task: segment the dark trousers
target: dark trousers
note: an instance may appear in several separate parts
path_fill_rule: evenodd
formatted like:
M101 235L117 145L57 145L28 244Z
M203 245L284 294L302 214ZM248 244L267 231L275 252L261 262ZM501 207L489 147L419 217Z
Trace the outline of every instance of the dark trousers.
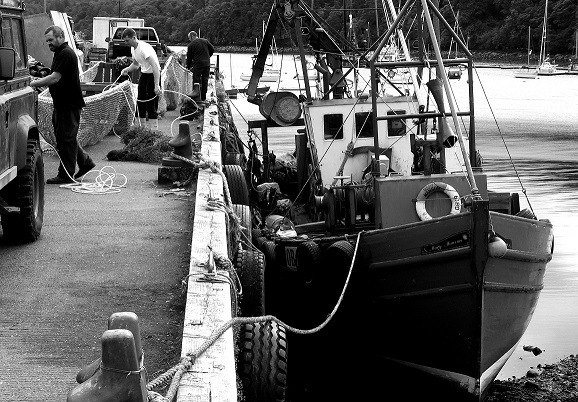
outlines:
M193 77L193 83L200 83L201 99L203 101L205 101L208 87L208 82L210 71L210 67L192 67Z
M150 73L141 74L138 85L137 104L136 116L141 118L158 119L158 97L154 91L154 75Z
M73 177L77 163L80 168L85 167L91 160L89 156L77 142L77 135L80 121L81 109L59 109L54 110L52 116L52 121L55 133L56 142L57 146L57 150L61 160L58 170L58 176L65 178Z

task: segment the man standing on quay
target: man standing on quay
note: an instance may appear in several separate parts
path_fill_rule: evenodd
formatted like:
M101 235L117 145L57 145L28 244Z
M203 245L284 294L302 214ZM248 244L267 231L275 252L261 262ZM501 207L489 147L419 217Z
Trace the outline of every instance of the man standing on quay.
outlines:
M191 31L188 36L190 41L191 41L187 48L186 68L193 72L193 83L200 83L201 99L202 101L206 101L206 96L210 71L210 58L214 52L214 47L207 39L199 38L196 32Z
M140 68L141 73L138 85L137 104L136 115L139 119L140 126L145 128L147 116L149 120L149 129L158 130L158 100L161 93L160 82L160 65L155 51L151 45L143 41L137 40L135 30L131 28L126 28L122 34L122 40L131 46L132 64L121 71L121 75L127 75L131 72Z
M45 30L45 38L49 48L54 54L50 75L31 82L30 87L39 87L48 86L53 102L54 109L52 117L52 122L54 129L58 154L61 160L56 177L47 180L47 184L64 184L73 182L72 176L77 180L96 166L89 156L77 142L77 135L79 127L81 111L85 104L80 84L78 64L78 59L73 49L68 46L63 30L59 27L52 25ZM80 170L74 175L77 162Z

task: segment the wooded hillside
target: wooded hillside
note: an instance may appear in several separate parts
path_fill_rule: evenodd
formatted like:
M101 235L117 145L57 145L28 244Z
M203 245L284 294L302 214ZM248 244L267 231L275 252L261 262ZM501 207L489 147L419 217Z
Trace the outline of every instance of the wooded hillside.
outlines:
M263 21L267 21L273 0L266 1L244 0L46 0L30 0L27 4L27 14L43 13L45 3L47 9L65 12L75 20L75 30L83 33L86 39L92 39L92 18L96 16L107 16L112 17L119 16L144 18L146 25L154 27L166 44L187 44L187 33L192 30L200 30L202 36L221 46L254 46L256 38L261 38ZM454 13L459 12L460 31L472 50L525 50L527 46L527 32L530 25L532 34L532 47L536 53L540 46L545 5L545 0L451 0L451 7L448 0L440 0L440 6L449 23L453 24L455 20ZM383 12L382 0L305 0L335 27L342 27L351 12L357 37L367 37L368 28L370 40L375 41L379 29L381 34L388 27ZM549 0L548 47L551 54L574 54L575 36L578 27L578 0ZM395 5L399 4L401 0L394 0Z

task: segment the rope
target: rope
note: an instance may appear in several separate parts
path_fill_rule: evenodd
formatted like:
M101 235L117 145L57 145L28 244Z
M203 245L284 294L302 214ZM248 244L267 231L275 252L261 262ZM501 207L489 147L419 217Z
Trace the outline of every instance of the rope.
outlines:
M127 377L131 375L140 375L142 371L146 370L144 369L146 368L142 367L138 370L134 370L134 371L130 370L126 370L118 369L110 367L107 367L103 365L102 361L101 360L99 368L104 371L108 371L117 373L126 374L127 374Z
M237 317L233 318L214 330L208 338L195 350L186 354L177 364L155 379L148 383L146 387L149 392L149 400L152 393L156 398L158 394L150 391L165 386L171 381L170 385L165 397L166 401L172 401L175 395L182 377L184 373L190 369L198 358L210 347L230 328L234 325L269 322L273 321L284 327L289 331L296 334L304 335L308 335L316 333L323 329L334 317L342 302L343 298L348 286L355 262L359 244L360 237L363 232L359 232L357 238L353 256L349 271L340 296L336 304L331 312L325 320L318 326L308 330L298 329L286 324L273 315L268 315L256 317Z
M99 170L91 170L83 176L80 182L75 180L74 183L61 185L60 188L66 188L71 190L74 192L84 194L95 194L100 195L118 193L126 186L128 179L124 174L117 173L115 169L111 166L105 166ZM86 176L94 172L98 174L92 183L84 182ZM115 182L116 179L120 179L120 184Z

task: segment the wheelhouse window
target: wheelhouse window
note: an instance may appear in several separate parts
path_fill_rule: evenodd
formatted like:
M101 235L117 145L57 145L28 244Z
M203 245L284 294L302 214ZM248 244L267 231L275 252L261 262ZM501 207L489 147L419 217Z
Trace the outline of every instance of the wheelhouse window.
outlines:
M397 136L402 136L406 134L406 125L404 119L390 119L392 120L387 120L388 124L388 137ZM388 116L395 115L401 115L406 114L406 110L396 110L392 111L388 111L387 114Z
M324 139L327 140L339 139L343 139L343 114L328 114L324 116Z
M373 113L367 112L360 112L355 114L356 132L358 137L363 138L374 138L373 121Z

